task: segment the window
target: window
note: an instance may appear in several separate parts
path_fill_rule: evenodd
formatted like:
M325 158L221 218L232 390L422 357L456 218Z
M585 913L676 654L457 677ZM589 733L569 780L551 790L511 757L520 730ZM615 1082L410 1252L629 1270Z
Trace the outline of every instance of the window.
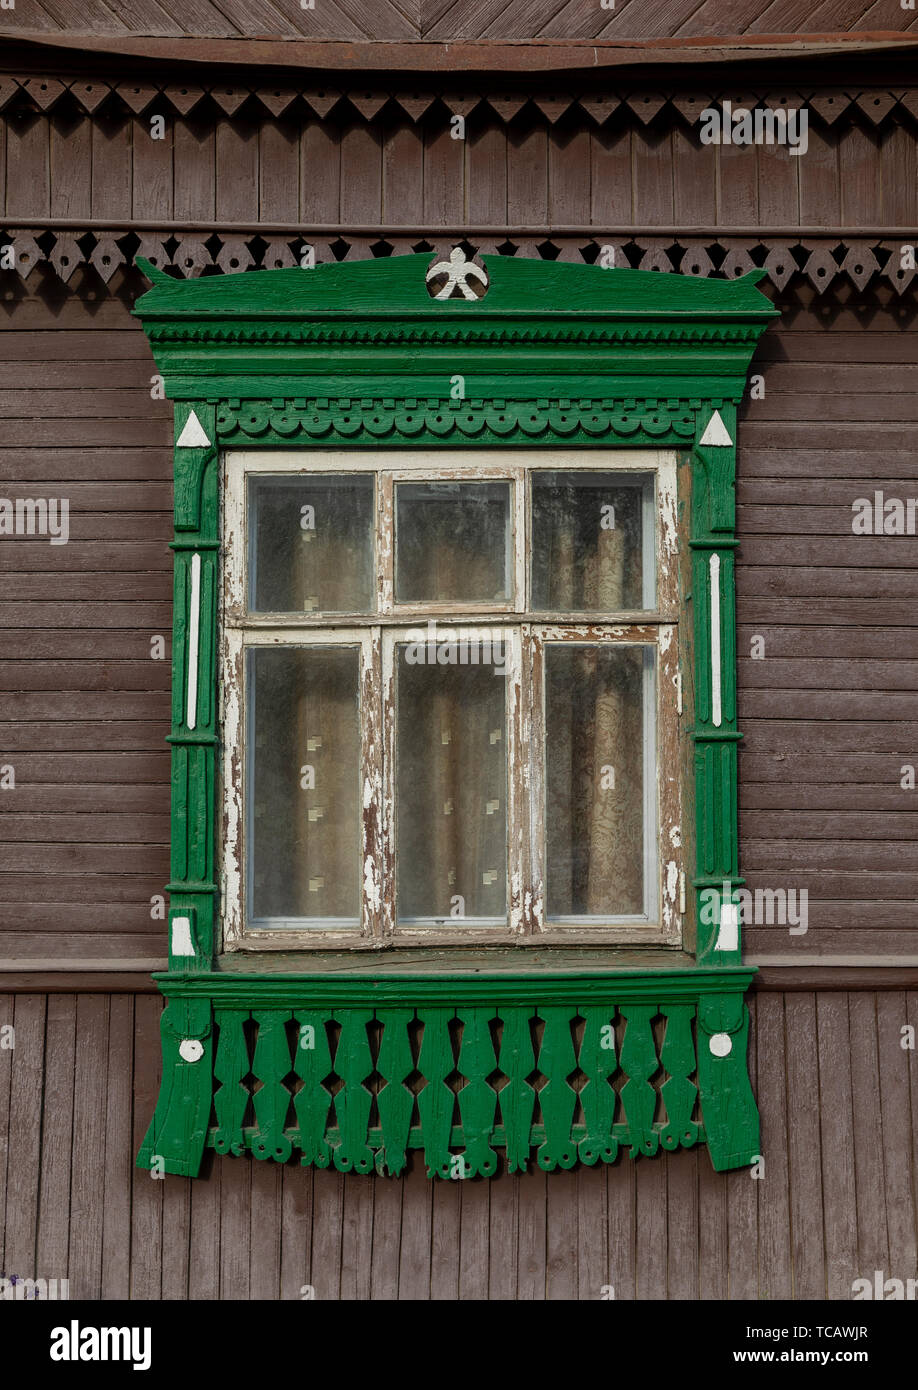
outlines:
M228 949L401 943L592 942L678 945L681 937L679 602L675 563L676 455L672 450L419 451L230 451L225 455L223 649L225 847L223 868L225 945Z

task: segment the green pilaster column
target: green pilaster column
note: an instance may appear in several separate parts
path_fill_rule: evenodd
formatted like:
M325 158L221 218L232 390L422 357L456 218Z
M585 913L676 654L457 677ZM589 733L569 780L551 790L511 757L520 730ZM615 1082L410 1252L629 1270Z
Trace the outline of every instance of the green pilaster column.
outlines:
M175 406L175 507L172 712L171 831L169 934L169 973L204 973L212 968L220 896L215 874L217 719L218 477L215 406L201 402ZM210 1111L213 1077L212 1006L208 1000L170 1001L162 1017L163 1081L157 1108L138 1158L138 1165L188 1175L198 1172Z
M736 667L734 560L735 540L735 404L717 402L714 410L701 410L695 456L691 533L696 705L695 713L696 871L694 879L698 964L731 965L740 964L740 935L735 890L741 883L738 862L737 778Z

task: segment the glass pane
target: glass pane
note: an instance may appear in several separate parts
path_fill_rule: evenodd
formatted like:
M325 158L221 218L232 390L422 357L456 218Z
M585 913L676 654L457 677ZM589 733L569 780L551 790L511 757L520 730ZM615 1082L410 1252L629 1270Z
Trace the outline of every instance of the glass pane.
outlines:
M251 611L282 613L318 611L337 612L361 612L373 609L375 588L373 531L374 481L372 475L324 475L287 477L250 475L248 484L249 566L249 603Z
M506 918L507 789L505 696L506 688L502 664L428 665L424 658L431 649L420 644L396 648L397 696L397 813L398 917L400 921L443 919L461 925L484 919L503 923ZM464 656L486 655L472 647Z
M642 914L645 910L644 879L645 819L645 738L653 749L653 732L645 728L645 689L652 690L654 649L639 646L552 644L545 647L545 683L547 912L548 918L597 917Z
M652 478L616 473L532 472L532 605L534 610L579 612L635 610L653 605Z
M360 801L359 648L316 646L304 648L248 648L247 657L249 699L247 803L248 809L251 918L311 919L347 928L360 925Z
M491 602L505 600L511 596L510 541L510 484L506 482L432 482L424 483L396 483L396 550L395 589L397 602L453 601L458 602Z

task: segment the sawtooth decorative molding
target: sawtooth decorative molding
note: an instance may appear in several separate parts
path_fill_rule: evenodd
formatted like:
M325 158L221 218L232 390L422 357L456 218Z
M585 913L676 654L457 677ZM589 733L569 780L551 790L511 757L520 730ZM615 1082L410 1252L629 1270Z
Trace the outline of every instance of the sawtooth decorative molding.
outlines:
M466 80L452 76L447 90L422 83L348 86L339 72L330 84L315 81L299 82L295 71L284 70L276 82L244 83L228 81L164 82L132 77L55 75L14 72L0 74L0 111L10 107L50 112L63 103L91 116L103 104L137 117L162 112L184 116L209 110L224 117L349 119L371 123L394 113L418 123L429 117L471 116L483 102L489 117L508 123L518 116L542 118L552 124L571 113L601 125L612 117L645 126L658 118L684 127L696 124L701 111L727 97L736 106L777 110L802 107L821 127L835 126L840 120L861 121L876 127L888 122L914 126L918 121L918 91L885 87L861 87L858 83L804 88L755 85L751 90L726 76L717 90L661 90L617 84L615 90L561 92L557 87L541 92L470 89Z
M918 228L884 236L854 236L827 229L821 233L729 235L727 231L666 236L652 229L626 234L594 228L521 234L510 227L501 233L430 228L407 234L375 229L292 228L281 234L253 226L249 231L191 230L64 227L37 224L33 227L8 227L0 233L0 245L13 247L14 267L0 274L0 284L19 280L34 288L46 278L84 291L88 275L96 286L110 284L117 271L134 267L141 258L179 278L234 274L252 270L297 267L304 252L311 250L317 264L349 263L427 251L443 260L460 237L471 253L585 265L596 264L611 246L616 268L659 271L703 278L734 279L757 269L776 290L806 283L820 293L845 288L887 287L899 296L918 282L914 256L903 255L903 246L918 247Z

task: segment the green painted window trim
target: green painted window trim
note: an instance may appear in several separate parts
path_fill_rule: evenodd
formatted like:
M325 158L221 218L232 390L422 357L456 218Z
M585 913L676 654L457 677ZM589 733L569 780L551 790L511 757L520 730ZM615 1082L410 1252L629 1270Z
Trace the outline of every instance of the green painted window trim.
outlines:
M736 800L736 672L733 564L736 412L756 342L776 312L756 287L760 270L731 282L485 256L490 285L482 300L435 302L426 291L427 256L417 256L179 282L141 262L154 287L136 305L175 410L175 553L172 716L172 808L169 971L156 977L164 996L162 1088L137 1164L187 1176L198 1173L205 1147L350 1171L399 1173L411 1148L422 1149L430 1177L493 1176L501 1150L510 1172L533 1160L546 1170L706 1142L716 1169L748 1165L759 1152L758 1116L747 1073L745 992L754 972L742 966L738 929L733 949L718 949L719 931L699 912L701 892L740 888ZM217 851L220 450L229 447L307 447L315 441L326 447L672 447L692 463L692 498L688 537L695 764L695 953L636 968L605 947L589 969L397 971L276 971L262 958L245 971L221 964ZM451 379L464 377L464 399L450 399ZM665 1118L657 1118L660 1069ZM619 1100L608 1082L623 1076Z

